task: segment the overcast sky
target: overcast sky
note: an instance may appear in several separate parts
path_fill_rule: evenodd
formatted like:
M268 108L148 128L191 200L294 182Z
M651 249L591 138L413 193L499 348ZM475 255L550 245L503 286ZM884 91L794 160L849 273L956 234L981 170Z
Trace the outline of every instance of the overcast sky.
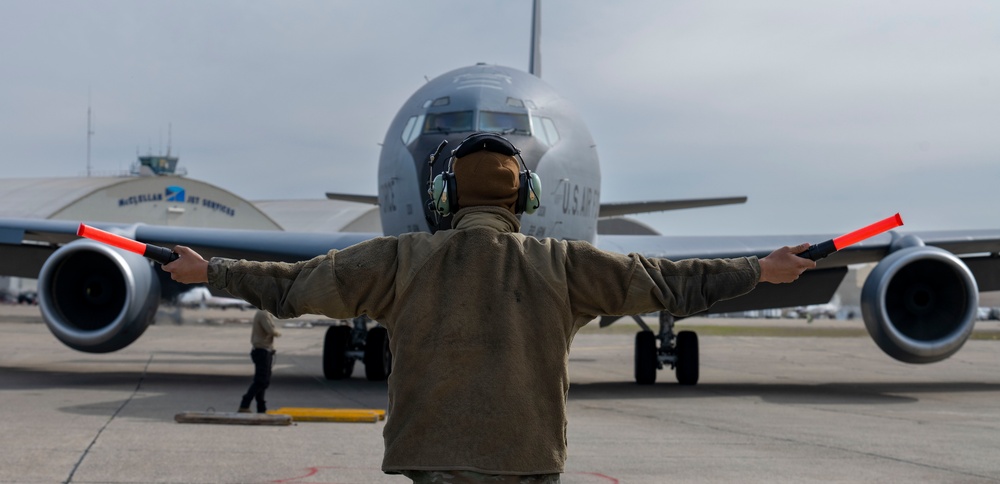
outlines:
M667 235L842 233L899 211L912 230L1000 228L1000 3L989 1L622 1L547 0L543 5L542 78L577 107L592 132L602 163L602 201L747 195L746 205L663 213L638 217ZM190 177L212 183L248 199L321 198L326 191L375 194L379 144L398 108L424 82L452 69L482 62L528 70L531 0L319 1L68 1L0 0L0 154L4 177L82 176L86 171L88 101L93 110L92 169L102 173L127 169L137 154L166 150L168 125L172 125L172 148Z

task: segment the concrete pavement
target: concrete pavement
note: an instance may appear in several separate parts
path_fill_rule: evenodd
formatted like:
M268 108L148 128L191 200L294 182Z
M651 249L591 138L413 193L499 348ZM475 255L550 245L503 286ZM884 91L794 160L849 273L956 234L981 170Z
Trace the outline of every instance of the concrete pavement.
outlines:
M971 341L953 358L933 365L915 366L894 362L865 337L810 337L705 336L701 338L701 382L695 387L678 387L671 373L660 371L656 386L636 386L632 381L632 338L629 334L579 334L572 351L568 434L570 455L563 483L752 482L1000 482L1000 341ZM181 411L234 411L253 374L249 356L249 312L228 311L226 317L185 319L185 325L157 324L128 349L102 356L70 351L53 338L34 315L0 308L0 459L0 482L149 483L325 482L330 483L409 482L404 478L380 473L383 423L298 423L290 427L178 424L172 418ZM324 327L283 328L268 406L386 408L385 384L365 381L360 363L350 381L323 381L320 360Z

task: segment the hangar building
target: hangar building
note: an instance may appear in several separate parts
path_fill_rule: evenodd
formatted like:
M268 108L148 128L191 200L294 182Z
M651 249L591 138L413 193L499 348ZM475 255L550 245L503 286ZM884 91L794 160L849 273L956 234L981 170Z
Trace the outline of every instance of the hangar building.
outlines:
M221 188L199 181L175 175L158 176L0 179L0 216L66 220L80 220L127 223L141 223L179 226L281 230L280 225L248 201Z
M177 157L163 156L139 157L139 163L130 176L51 178L22 178L0 179L0 217L53 219L221 228L268 230L381 232L377 206L325 199L301 200L275 200L252 202L219 187L176 174Z
M176 174L177 158L168 156L143 156L128 176L48 178L16 178L0 179L0 218L31 218L121 223L136 223L196 227L267 230L381 232L377 206L324 199L306 200L276 200L254 203L217 186ZM10 287L11 281L0 286L14 292L25 289L19 281L20 288Z

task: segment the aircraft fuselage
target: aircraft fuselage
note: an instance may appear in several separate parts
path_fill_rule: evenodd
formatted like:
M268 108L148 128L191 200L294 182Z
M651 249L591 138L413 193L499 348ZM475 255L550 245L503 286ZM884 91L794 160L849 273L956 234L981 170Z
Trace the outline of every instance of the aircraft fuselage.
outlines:
M384 139L378 170L378 192L383 232L388 235L417 231L435 231L450 228L451 217L435 217L429 206L428 181L447 168L451 151L472 132L485 131L501 133L521 150L526 167L538 174L542 182L541 207L533 214L521 215L522 233L539 237L595 241L600 200L600 171L597 153L589 131L573 107L542 80L530 74L511 68L479 64L454 70L435 78L419 89L407 100L392 122ZM429 156L445 138L450 142L432 168L428 164Z

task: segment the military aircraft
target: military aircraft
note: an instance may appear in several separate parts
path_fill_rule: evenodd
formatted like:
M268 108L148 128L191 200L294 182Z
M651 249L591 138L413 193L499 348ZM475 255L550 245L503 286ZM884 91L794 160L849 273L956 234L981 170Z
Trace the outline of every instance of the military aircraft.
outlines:
M446 139L453 147L474 131L500 132L521 150L525 165L542 179L541 209L521 216L522 232L531 236L589 241L604 250L674 259L761 256L780 246L828 240L839 233L784 236L683 237L611 234L601 230L601 220L649 211L742 202L742 197L614 204L602 203L600 166L591 133L573 106L540 78L538 4L536 0L530 71L482 64L459 68L430 80L404 103L386 132L379 161L377 196L332 194L327 197L378 204L384 234L450 229L450 218L437 216L430 207L429 182L446 167L446 155L432 160L429 155ZM958 351L973 331L980 291L1000 290L1000 229L973 231L890 232L832 254L791 285L760 284L752 293L714 305L708 314L827 303L852 264L878 262L862 290L862 313L871 337L889 356L910 364L942 361ZM162 271L140 256L75 236L79 221L0 219L0 270L12 275L37 276L42 315L55 336L69 347L88 352L113 352L134 342L150 324L165 284ZM188 245L206 256L242 257L261 260L302 260L382 234L257 231L98 223L91 224L155 245ZM641 384L655 383L658 368L673 367L679 384L694 385L699 379L698 336L692 331L675 332L675 316L661 312L656 333L640 317L635 346L635 380ZM329 378L347 377L356 360L363 359L369 379L385 378L392 367L384 328L369 329L362 317L353 326L331 326L324 343L324 374ZM601 326L612 324L621 314L602 317Z
M226 309L233 308L243 310L254 307L242 299L218 296L213 294L207 287L201 286L196 286L178 295L176 301L179 305L187 307L214 308Z

